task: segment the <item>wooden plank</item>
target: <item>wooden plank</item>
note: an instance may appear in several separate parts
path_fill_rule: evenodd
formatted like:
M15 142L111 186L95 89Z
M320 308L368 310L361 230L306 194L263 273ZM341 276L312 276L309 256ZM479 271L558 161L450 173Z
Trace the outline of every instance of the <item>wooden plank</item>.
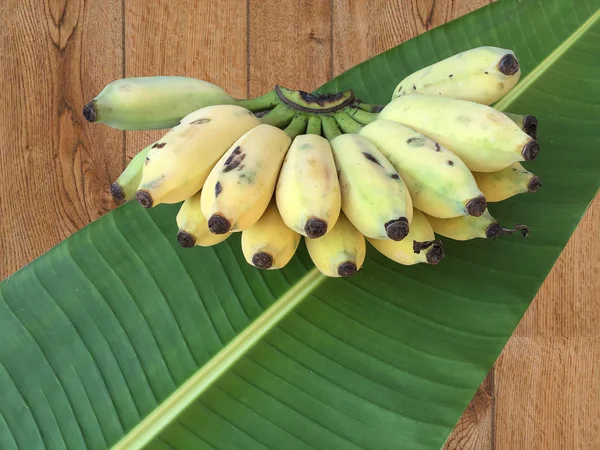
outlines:
M1 261L0 277L4 278L113 207L108 191L108 180L117 176L122 167L123 143L122 134L112 132L105 127L88 125L81 113L84 104L97 93L105 83L122 75L122 14L119 0L106 0L102 2L86 2L79 0L40 2L36 0L3 0L0 9L1 66L0 77L0 125L3 141L0 151L0 177L3 191L0 204Z
M330 57L330 0L311 1L307 0L249 0L250 39L249 44L250 65L249 70L249 95L256 96L271 90L277 83L292 89L312 90L328 80L331 72Z
M556 450L577 449L597 449L600 442L600 371L597 366L600 359L600 337L513 337L497 362L495 390L496 401L495 444L498 449Z
M247 93L247 35L246 2L235 0L214 1L210 0L189 0L148 2L144 0L125 0L125 72L127 77L142 76L171 75L194 77L214 83L224 88L234 97L245 97ZM168 130L154 130L150 131L131 131L126 133L127 157L129 161L140 150L164 134Z

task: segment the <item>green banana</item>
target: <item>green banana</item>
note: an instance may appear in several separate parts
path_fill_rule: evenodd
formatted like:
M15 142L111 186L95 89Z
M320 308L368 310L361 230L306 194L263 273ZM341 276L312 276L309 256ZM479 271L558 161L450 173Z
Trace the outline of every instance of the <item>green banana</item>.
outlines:
M116 203L120 203L135 196L137 189L142 179L144 163L148 152L154 143L139 151L135 156L117 179L117 180L110 185L110 192Z

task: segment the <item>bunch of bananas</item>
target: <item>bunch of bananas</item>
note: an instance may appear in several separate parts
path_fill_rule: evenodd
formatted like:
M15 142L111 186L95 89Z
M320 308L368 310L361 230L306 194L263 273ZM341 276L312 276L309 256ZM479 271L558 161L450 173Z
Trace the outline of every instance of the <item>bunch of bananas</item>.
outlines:
M353 276L364 264L367 240L380 253L401 264L438 264L444 256L443 246L436 234L452 239L494 238L520 231L525 237L529 230L524 224L505 229L491 216L487 205L521 193L536 191L541 185L539 178L519 164L538 156L537 121L533 116L505 114L489 106L510 91L520 78L520 66L512 51L493 47L480 47L460 53L413 73L398 84L388 105L369 105L355 98L351 90L322 96L280 87L256 99L235 99L213 84L184 77L157 77L122 79L111 83L82 111L88 121L103 123L119 129L170 129L163 137L140 151L110 188L114 199L121 202L134 197L144 207L183 202L177 215L178 241L183 247L212 246L240 231L243 254L248 263L260 269L280 269L291 260L303 236L313 264L327 277Z

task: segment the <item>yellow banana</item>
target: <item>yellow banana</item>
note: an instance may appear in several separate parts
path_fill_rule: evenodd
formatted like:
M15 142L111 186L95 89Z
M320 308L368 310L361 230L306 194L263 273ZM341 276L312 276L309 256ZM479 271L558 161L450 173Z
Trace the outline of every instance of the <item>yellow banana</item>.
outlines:
M234 99L221 88L211 83L193 78L173 76L157 76L119 79L108 84L93 100L86 104L83 110L84 117L90 122L104 123L114 128L125 130L160 129L173 127L186 115L201 108L208 106L233 103Z
M501 98L512 89L519 79L521 74L520 67L517 59L511 50L488 46L483 46L462 52L428 66L408 76L398 84L391 99L410 94L418 94L437 95L471 101L487 105L494 103Z
M486 201L467 166L454 154L431 139L397 122L386 120L377 120L362 128L359 133L373 143L389 161L406 184L415 207L436 217L449 218L467 214L475 216L481 215L486 207Z
M242 107L231 105L218 105L201 109L190 114L183 119L181 124L173 128L151 147L147 154L143 170L143 175L136 196L139 203L145 207L151 207L163 203L177 203L190 197L201 189L209 173L217 161L237 139L249 130L259 125L261 121L254 114Z
M276 190L277 206L286 225L296 232L310 238L317 238L323 235L334 226L340 213L341 201L341 194L334 161L329 142L318 134L298 135L293 141L287 153L280 172Z
M512 120L527 134L534 139L537 139L538 120L535 116L529 115L520 115L512 113L504 113Z
M278 210L274 197L264 213L256 223L242 232L241 241L242 250L245 258L248 263L260 269L280 269L286 265L292 258L297 248L300 241L300 235L286 226Z
M257 222L266 209L274 192L280 168L292 140L283 130L271 125L261 124L245 134L235 142L212 169L206 181L201 198L202 211L208 220L209 228L215 235L233 231L241 231L250 227Z
M216 235L209 231L207 221L201 211L200 204L200 191L183 202L177 215L176 220L179 230L177 234L177 240L182 247L187 248L197 246L205 247L215 245L227 239L231 233Z
M506 115L488 106L468 101L438 96L416 95L408 95L396 98L385 107L379 115L380 119L397 121L427 136L450 150L463 160L471 171L488 172L497 171L517 161L532 160L539 154L539 144L524 132Z
M115 202L119 203L134 197L142 178L144 162L148 152L153 144L151 144L135 155L126 168L117 179L116 181L111 184L110 189L111 194Z
M499 236L512 234L518 231L525 237L529 232L529 228L524 225L516 224L512 229L508 229L499 224L486 209L483 215L479 217L465 216L447 219L442 219L427 215L425 215L431 225L434 232L442 236L459 241L463 241L478 238L483 238L494 239Z
M416 208L413 212L413 219L410 226L410 232L404 240L400 241L368 239L369 242L380 252L385 256L394 261L404 265L412 265L420 263L425 263L435 265L439 263L444 257L443 245L440 241L436 239L432 228L424 214Z
M355 227L368 238L401 240L408 234L413 210L412 201L405 184L392 165L376 147L364 137L357 134L343 134L332 139L331 144L336 165L339 172L339 178L342 195L342 210Z
M518 194L528 192L536 192L542 185L538 176L528 171L519 163L513 163L513 164L499 171L486 173L474 172L473 175L479 187L489 202L499 202Z
M343 213L340 213L335 226L326 234L320 238L312 239L305 238L305 242L310 256L317 269L326 276L331 277L345 277L353 275L362 267L366 254L366 245L364 236L359 232Z

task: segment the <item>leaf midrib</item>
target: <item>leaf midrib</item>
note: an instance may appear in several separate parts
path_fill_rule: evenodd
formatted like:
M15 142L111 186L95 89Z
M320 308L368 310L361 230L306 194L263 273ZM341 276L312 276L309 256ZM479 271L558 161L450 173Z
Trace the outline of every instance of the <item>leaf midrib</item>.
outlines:
M277 300L262 314L223 348L134 428L128 433L114 446L112 450L129 450L142 448L154 438L228 370L300 303L319 285L327 278L314 267Z

